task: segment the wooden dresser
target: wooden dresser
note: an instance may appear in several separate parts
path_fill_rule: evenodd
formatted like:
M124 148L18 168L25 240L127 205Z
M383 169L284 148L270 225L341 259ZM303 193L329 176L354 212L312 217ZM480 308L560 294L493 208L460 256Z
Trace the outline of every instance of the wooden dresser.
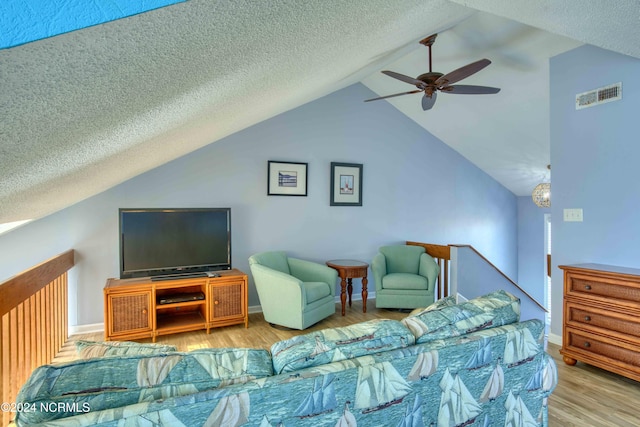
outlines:
M566 364L573 365L578 361L590 364L635 380L640 382L640 269L636 269L597 264L559 265L564 272L564 300L563 345L560 351Z

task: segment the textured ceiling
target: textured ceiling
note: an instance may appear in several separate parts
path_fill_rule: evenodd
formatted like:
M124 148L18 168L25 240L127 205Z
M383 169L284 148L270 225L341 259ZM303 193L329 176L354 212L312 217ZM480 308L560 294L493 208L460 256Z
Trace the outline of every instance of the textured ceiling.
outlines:
M513 25L511 20L640 58L637 1L611 1L549 1L335 0L319 2L190 0L183 3L0 51L0 223L42 217L100 192L141 173L244 128L361 80L382 95L397 92L399 82L376 83L380 69L391 69L408 74L419 74L424 65L418 40L432 33L441 33L434 47L434 64L445 72L484 56L495 62L467 83L499 86L509 92L507 74L518 70L543 72L550 52L538 55L524 42L509 51L513 37L498 38L499 24ZM548 96L529 100L520 80L513 81L526 104L526 112L497 106L459 109L467 100L456 96L456 123L463 123L467 132L448 133L444 120L423 121L409 110L404 113L453 147L460 140L475 142L465 153L463 145L457 150L508 186L537 170L518 148L491 145L491 141L506 139L499 132L521 122L533 127L548 119ZM499 119L506 126L489 126L480 133L467 131L496 119L496 114L480 115L501 107L499 114L534 114L536 124L514 116ZM461 46L486 43L465 57L455 57L454 51L443 52L447 46ZM548 157L548 134L535 140L533 152L546 151L537 161ZM471 17L479 27L491 23L473 38L473 25L447 30ZM562 41L559 52L576 42L554 37L535 42L544 46ZM432 113L444 114L448 104L442 95ZM474 161L474 150L503 163ZM490 23L496 17L477 16L476 8L507 18ZM536 86L535 92L548 92L548 87ZM420 100L404 99L410 108Z

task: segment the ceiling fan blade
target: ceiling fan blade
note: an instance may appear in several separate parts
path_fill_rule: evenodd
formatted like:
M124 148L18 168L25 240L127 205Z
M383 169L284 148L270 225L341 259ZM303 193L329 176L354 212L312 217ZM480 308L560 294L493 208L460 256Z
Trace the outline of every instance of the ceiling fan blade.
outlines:
M429 97L425 92L425 96L422 97L422 107L424 111L426 111L432 108L436 101L437 96L437 92L433 92Z
M490 87L485 86L465 85L455 85L451 86L446 86L439 89L445 93L462 94L494 94L500 92L500 88Z
M421 88L424 87L424 82L421 81L411 77L398 73L391 71L390 71L384 70L386 71L382 71L382 73L389 76L410 84L417 86Z
M457 82L474 74L491 64L491 61L487 59L481 59L481 60L474 62L462 67L442 76L435 81L435 85L440 86L446 86Z
M380 97L369 99L368 99L363 102L366 102L384 99L399 96L404 95L418 93L423 91L421 90L414 90L412 91L405 92L401 93L398 93Z

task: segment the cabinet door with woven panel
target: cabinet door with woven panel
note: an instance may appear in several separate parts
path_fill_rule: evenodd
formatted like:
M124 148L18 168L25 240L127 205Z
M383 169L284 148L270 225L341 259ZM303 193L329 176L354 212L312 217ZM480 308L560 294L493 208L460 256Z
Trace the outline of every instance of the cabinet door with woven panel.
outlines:
M210 284L210 320L213 326L229 323L240 323L247 320L247 305L246 284L242 281L232 282Z
M109 322L108 331L110 337L121 335L142 334L139 336L151 336L152 326L152 300L150 291L143 291L139 292L130 292L119 294L117 293L108 295L108 318Z

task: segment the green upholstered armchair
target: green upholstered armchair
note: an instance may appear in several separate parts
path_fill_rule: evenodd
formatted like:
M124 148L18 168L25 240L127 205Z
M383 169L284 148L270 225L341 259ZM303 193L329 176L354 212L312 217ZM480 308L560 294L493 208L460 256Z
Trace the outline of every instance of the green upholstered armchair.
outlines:
M420 246L397 245L380 247L371 264L376 290L376 307L383 308L413 308L426 307L434 302L435 291L435 285L439 272L439 267L435 260L425 252L425 248Z
M265 320L269 323L302 330L335 313L335 294L337 275L337 271L324 265L304 260L288 257L284 251L261 252L249 257L249 264L260 301Z

